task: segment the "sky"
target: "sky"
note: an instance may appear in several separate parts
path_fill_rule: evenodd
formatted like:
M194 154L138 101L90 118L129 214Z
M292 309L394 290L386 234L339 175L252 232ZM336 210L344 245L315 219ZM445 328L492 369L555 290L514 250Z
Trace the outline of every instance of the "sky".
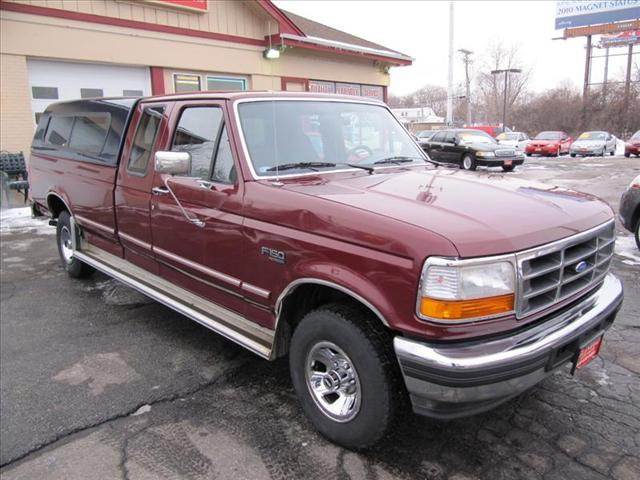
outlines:
M354 1L274 0L275 4L281 8L407 54L415 59L412 66L391 68L390 93L397 95L407 94L427 84L446 86L448 63L449 1ZM507 45L518 45L525 68L531 67L534 71L529 85L529 90L540 91L566 83L581 87L584 76L586 38L582 37L566 40L551 40L562 35L562 30L554 31L555 1L454 1L454 49L464 48L474 52L474 69L480 68L482 56L492 42L499 41ZM623 78L626 65L626 56L610 57L609 68L609 79L616 77ZM603 82L604 58L594 58L591 82ZM464 72L460 54L456 54L454 66L454 85L462 86ZM614 48L611 53L625 54L626 48ZM594 55L604 55L604 50L594 49ZM636 55L634 61L640 61L640 55Z

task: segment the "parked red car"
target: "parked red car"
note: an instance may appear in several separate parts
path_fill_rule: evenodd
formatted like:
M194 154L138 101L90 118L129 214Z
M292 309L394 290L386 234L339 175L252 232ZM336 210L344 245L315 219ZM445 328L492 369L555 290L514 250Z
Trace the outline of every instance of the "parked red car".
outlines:
M633 153L633 155L640 156L640 129L625 143L625 154L624 152L625 157L630 157Z
M558 131L542 131L525 147L525 153L529 156L533 155L550 156L559 156L563 154L568 154L573 140L566 132Z
M33 212L51 216L62 266L71 277L89 276L96 268L268 360L288 356L293 387L306 414L322 434L345 447L364 448L379 440L397 419L408 420L402 406L412 404L414 412L443 420L483 412L524 392L561 367L579 368L594 358L622 302L622 283L609 272L615 240L614 213L606 203L590 195L504 178L445 168L434 164L383 103L370 99L291 92L241 92L233 93L198 93L136 99L92 99L50 105L40 118L31 151Z

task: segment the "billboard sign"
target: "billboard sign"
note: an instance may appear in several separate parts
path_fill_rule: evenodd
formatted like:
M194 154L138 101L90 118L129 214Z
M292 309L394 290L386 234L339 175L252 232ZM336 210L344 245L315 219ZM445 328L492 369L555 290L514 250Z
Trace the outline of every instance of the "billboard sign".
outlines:
M634 45L640 43L640 30L633 30L614 34L602 35L600 39L600 48Z
M640 0L616 0L598 1L576 0L556 1L555 29L560 29L615 22L620 21L631 20L640 18Z

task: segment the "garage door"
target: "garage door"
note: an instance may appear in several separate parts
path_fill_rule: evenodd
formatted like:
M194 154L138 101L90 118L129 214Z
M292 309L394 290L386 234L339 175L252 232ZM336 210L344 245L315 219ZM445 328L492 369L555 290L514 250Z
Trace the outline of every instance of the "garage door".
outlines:
M33 122L37 123L39 116L50 103L57 101L106 96L133 96L150 95L151 91L149 72L148 67L135 67L115 65L64 62L29 59L28 64L29 85L32 101Z

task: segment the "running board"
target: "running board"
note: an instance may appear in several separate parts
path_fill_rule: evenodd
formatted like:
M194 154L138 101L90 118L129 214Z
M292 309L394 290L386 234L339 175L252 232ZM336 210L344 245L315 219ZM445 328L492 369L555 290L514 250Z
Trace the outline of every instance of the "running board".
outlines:
M82 249L74 250L74 257L132 288L197 322L209 329L244 347L263 358L270 359L274 343L274 331L260 326L236 313L211 302L186 290L123 259L82 241Z

